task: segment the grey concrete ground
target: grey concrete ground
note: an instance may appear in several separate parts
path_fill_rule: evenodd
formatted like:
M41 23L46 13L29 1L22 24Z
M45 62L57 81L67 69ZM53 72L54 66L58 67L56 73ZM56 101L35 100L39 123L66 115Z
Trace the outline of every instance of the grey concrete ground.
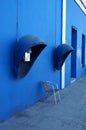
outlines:
M0 123L0 130L86 130L86 77L82 77L82 78L70 85L66 88L65 89L60 91L61 97L61 103L59 103L56 105L55 106L53 96L50 96L50 97L39 102L25 110L15 115L11 118L4 122Z

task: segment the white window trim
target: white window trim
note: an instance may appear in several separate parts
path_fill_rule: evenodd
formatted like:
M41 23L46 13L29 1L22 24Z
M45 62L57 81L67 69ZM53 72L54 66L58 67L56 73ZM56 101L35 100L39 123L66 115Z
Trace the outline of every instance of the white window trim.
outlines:
M85 14L86 16L86 4L84 0L75 0L76 2Z

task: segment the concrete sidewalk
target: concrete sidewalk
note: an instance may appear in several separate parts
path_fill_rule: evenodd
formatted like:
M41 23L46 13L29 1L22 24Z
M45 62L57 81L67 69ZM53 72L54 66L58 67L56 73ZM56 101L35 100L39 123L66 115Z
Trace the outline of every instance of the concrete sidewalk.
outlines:
M50 96L50 97L39 102L25 110L17 114L11 118L4 122L0 123L0 130L86 130L86 77L82 77L82 78L73 83L63 90L60 91L61 97L61 103L59 103L56 105L55 106L53 96Z

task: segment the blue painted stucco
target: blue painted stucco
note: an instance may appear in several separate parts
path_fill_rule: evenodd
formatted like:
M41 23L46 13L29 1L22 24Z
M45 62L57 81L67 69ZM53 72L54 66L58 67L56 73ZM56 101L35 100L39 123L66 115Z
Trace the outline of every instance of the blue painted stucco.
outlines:
M27 107L45 96L45 93L42 87L41 83L44 79L53 81L58 82L59 85L60 83L60 72L54 70L53 65L53 52L56 46L57 43L57 46L60 42L61 38L60 31L61 33L61 12L60 8L62 3L58 1L57 4L55 0L30 0L32 1L24 0L18 0L20 1L15 0L11 0L7 1L8 0L2 0L4 1L0 1L0 64L1 68L0 75L1 79L0 92L0 120L4 120L12 114ZM40 37L48 45L43 51L37 59L33 66L27 75L22 79L21 80L14 77L13 71L14 67L14 59L13 53L17 39L18 39L25 35L36 35ZM56 23L56 19L60 22ZM59 9L57 8L58 6L59 4ZM56 18L57 14L58 18ZM57 13L54 12L56 11ZM56 37L57 34L57 39Z
M41 81L46 80L44 79L48 80L58 83L60 89L61 79L60 71L56 71L53 67L53 52L56 47L60 44L61 44L61 40L62 36L61 33L62 25L61 27L62 21L62 1L58 0L30 0L32 1L26 0L8 0L10 1L5 0L1 0L0 3L0 68L1 66L0 73L1 80L0 87L0 120L3 120L7 118L11 115L18 111L23 109L38 101L40 99L46 96L43 88L41 84ZM24 78L20 79L18 79L14 77L14 56L13 54L17 40L23 36L25 35L36 35L43 39L47 45L47 46L42 52L37 59L29 72ZM84 72L85 67L83 68L81 67L81 63L80 59L81 55L79 57L78 53L80 49L81 52L81 33L86 34L86 28L85 30L86 22L86 17L74 1L70 0L72 1L67 0L67 29L66 33L67 35L66 40L67 38L67 44L71 45L71 30L72 26L76 27L77 29L77 68L76 73L78 78L83 75L85 71ZM70 72L71 56L69 56L66 61L66 72L65 77L66 75L66 84L70 83ZM75 12L74 10L76 10L76 14Z
M85 72L86 66L82 67L81 61L81 57L82 53L81 55L82 49L81 51L82 39L82 34L84 34L85 36L85 47L86 49L86 27L85 29L86 25L86 16L75 1L73 0L67 0L67 16L66 31L66 40L69 45L71 45L72 29L73 27L77 32L77 40L76 55L76 76L75 78L77 79L81 77L81 76L85 74ZM69 84L71 79L71 69L74 69L72 68L71 67L71 55L70 55L67 60L66 63L66 75L65 73L66 84ZM86 63L86 60L85 61Z

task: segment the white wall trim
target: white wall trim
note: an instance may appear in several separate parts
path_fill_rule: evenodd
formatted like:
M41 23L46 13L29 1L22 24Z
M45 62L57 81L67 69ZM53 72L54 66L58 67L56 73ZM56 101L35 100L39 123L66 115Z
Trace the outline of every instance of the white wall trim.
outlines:
M62 44L65 44L66 42L66 0L63 0L62 15Z
M63 0L62 11L62 44L66 44L66 0ZM65 62L62 67L61 74L61 88L62 90L65 86Z
M81 9L85 14L86 16L86 0L75 0L77 4L78 4Z

